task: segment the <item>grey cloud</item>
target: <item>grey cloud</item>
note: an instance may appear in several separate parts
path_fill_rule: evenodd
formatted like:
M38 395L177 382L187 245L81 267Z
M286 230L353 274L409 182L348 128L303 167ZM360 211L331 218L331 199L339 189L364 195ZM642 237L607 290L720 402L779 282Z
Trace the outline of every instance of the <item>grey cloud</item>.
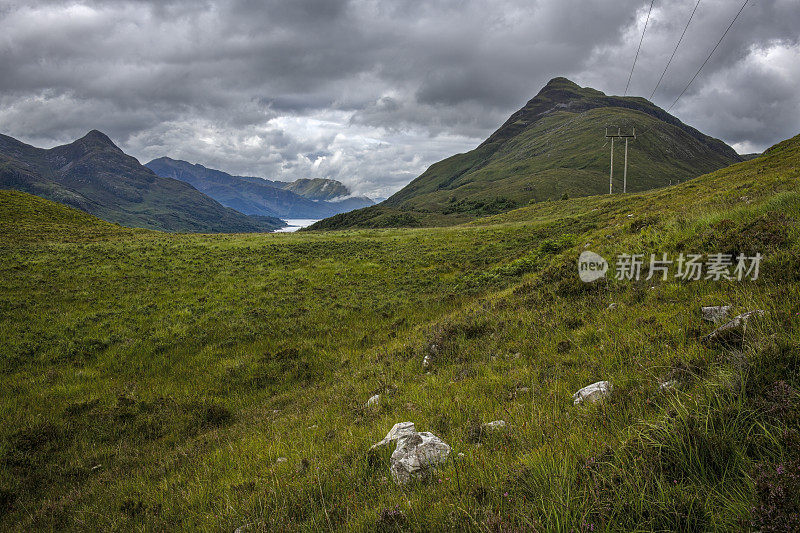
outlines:
M649 4L646 0L599 1L575 0L428 0L285 0L187 1L125 0L0 2L0 131L45 146L69 140L97 127L142 160L168 154L233 172L273 178L330 177L342 180L358 192L387 196L437 160L475 146L553 77L561 74L609 93L623 92ZM744 150L758 150L798 132L800 125L798 82L800 12L794 0L761 0L750 4L698 79L673 110L681 119ZM669 107L739 7L728 0L704 0L654 101ZM656 3L629 92L648 97L696 0Z

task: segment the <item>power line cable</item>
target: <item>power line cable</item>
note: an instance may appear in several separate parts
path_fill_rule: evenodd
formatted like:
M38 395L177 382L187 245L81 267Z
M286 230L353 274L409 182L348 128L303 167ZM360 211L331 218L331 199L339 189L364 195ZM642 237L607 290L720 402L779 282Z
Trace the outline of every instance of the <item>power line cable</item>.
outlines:
M697 0L697 1L686 25L677 43L673 52L666 65L664 70L661 75L658 81L649 98L652 101L654 95L659 86L663 79L669 67L675 56L679 46L681 43L686 33L696 11L701 1L702 0Z
M634 70L640 52L644 37L647 27L654 2L654 0L651 0L650 6L640 41L634 60L624 94L625 97L628 91Z
M712 50L708 56L686 86L667 110L668 113L677 103L700 73L703 68L710 59L722 41L734 24L750 0L745 0L742 6Z

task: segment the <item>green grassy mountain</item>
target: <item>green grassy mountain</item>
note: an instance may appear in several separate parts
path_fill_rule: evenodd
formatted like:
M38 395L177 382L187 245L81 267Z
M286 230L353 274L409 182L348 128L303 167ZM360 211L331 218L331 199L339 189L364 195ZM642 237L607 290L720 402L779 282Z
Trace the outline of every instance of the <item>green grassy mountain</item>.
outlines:
M555 78L483 143L472 151L453 156L435 164L401 190L379 205L321 221L308 229L332 229L353 227L429 226L457 223L481 216L503 212L535 202L567 196L576 197L608 193L610 146L604 136L606 126L620 127L629 134L635 126L637 138L629 143L628 192L639 192L682 182L742 160L725 142L704 135L643 98L610 96L590 88L583 88L564 78ZM622 192L623 148L619 142L615 146L614 192Z
M339 181L322 179L303 179L288 183L268 180L256 177L234 176L224 172L184 161L163 157L151 161L144 165L160 176L184 181L226 206L249 215L271 216L284 218L319 219L374 204L367 198L344 198L340 201L327 201L349 196L351 192Z
M798 529L800 435L800 136L774 146L762 156L677 185L639 193L547 201L459 226L259 235L176 235L120 228L58 204L13 191L0 194L0 531L58 530L265 531L788 531ZM586 249L604 256L726 252L763 253L758 280L616 279L613 275L590 284L579 281L575 260ZM447 463L424 479L399 487L389 477L390 450L369 451L396 422L413 421L419 430L432 432L453 447ZM731 305L731 314L764 310L731 345L710 344L703 338L718 326L702 319L700 306ZM573 392L598 380L609 380L614 390L602 404L573 405ZM502 418L507 427L490 431L481 425Z
M37 148L0 134L0 188L20 190L75 207L109 221L128 226L176 232L256 232L271 231L285 225L279 219L267 217L258 218L250 217L226 207L179 180L161 178L121 150L103 133L95 130L71 144L45 149Z

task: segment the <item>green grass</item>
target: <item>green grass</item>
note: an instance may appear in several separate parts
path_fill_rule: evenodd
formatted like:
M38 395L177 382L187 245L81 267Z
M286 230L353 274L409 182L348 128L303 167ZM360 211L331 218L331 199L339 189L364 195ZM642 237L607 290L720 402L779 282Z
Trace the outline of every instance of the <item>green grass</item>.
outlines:
M0 193L0 419L0 530L231 530L248 523L256 530L477 530L738 530L784 524L799 505L790 477L779 472L798 468L800 263L798 238L800 138L794 138L761 157L681 185L645 193L546 202L457 227L262 235L178 235L126 229L22 193ZM756 282L579 282L574 261L585 245L609 258L620 252L759 251L767 256ZM443 438L453 449L450 461L431 478L398 488L388 477L388 452L367 452L397 422L406 420ZM740 352L705 346L699 339L714 328L700 319L699 305L730 303L736 312L759 308L768 314L750 328ZM600 378L612 381L615 391L605 404L573 407L571 394ZM482 435L480 422L506 419L509 431ZM658 380L676 377L682 383L673 393L658 392ZM429 372L421 364L433 343L437 353ZM383 395L376 409L363 406L375 392Z

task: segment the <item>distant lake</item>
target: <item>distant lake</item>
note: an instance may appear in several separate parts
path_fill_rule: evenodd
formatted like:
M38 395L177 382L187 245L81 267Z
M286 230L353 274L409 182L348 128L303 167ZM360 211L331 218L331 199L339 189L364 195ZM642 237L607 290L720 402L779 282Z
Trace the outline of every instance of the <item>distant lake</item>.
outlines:
M288 226L277 230L274 232L295 232L301 228L306 227L318 221L318 219L286 219Z

